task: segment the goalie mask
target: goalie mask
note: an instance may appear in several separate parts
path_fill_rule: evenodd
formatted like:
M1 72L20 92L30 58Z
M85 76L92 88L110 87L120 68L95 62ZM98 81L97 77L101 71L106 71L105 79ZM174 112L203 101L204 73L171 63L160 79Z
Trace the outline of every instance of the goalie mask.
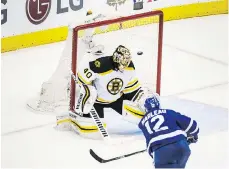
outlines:
M118 70L122 71L127 67L128 67L131 61L131 54L129 50L130 49L128 49L125 47L121 45L119 45L116 49L114 53L113 54L113 60L117 65Z

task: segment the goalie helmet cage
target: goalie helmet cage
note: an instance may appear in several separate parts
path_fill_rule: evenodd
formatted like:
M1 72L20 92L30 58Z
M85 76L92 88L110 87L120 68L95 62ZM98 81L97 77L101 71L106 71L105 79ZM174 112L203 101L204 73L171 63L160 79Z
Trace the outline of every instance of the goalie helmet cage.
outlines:
M118 18L115 19L105 20L98 22L91 23L77 26L73 29L72 48L72 62L71 69L74 75L76 76L77 64L77 58L78 58L77 54L78 50L77 48L79 36L79 31L85 29L98 27L116 23L121 23L126 21L138 19L146 17L158 16L159 18L159 22L158 20L159 25L158 32L157 52L157 63L156 82L156 91L159 95L160 94L161 80L161 74L162 54L162 48L163 28L163 12L159 10L155 11L151 11L149 12L132 15ZM76 91L75 86L75 82L72 76L71 78L70 97L70 110L74 112L75 98Z

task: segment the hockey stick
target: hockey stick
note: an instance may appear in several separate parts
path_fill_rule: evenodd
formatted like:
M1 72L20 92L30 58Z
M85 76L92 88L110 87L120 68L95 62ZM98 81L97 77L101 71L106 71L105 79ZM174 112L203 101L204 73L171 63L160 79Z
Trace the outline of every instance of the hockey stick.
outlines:
M100 157L91 149L90 148L90 153L92 157L96 160L101 163L106 163L112 161L117 160L131 156L141 153L145 152L146 150L146 149L138 151L131 153L116 157L108 159L104 159Z
M94 109L94 108L89 112L91 116L94 121L94 122L99 130L101 135L103 136L101 137L105 140L109 138L109 135L107 131L103 125L98 115L98 114ZM76 84L78 83L76 77L70 69L70 71L71 75Z

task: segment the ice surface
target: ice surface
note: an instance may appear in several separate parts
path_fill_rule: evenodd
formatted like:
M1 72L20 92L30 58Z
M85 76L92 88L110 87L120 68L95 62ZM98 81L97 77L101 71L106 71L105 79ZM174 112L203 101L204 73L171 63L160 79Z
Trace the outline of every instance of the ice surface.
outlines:
M152 159L145 153L134 156L106 164L99 164L89 155L88 148L94 148L101 151L109 153L104 155L112 155L116 153L120 153L124 150L129 151L135 151L144 148L145 144L136 126L119 120L121 117L111 112L107 116L108 120L111 118L117 119L109 123L110 130L115 138L123 138L132 136L137 139L127 141L124 145L111 146L106 146L100 141L85 140L70 132L61 132L54 130L55 117L51 115L42 115L31 112L26 108L26 103L29 98L33 97L36 92L39 92L42 82L48 79L57 66L64 42L61 42L2 54L2 109L1 113L2 119L2 168L6 168L10 167L17 168L31 168L35 167L56 168L143 168L153 168L152 163ZM227 144L228 140L227 131L228 118L227 105L228 74L227 73L228 66L227 55L227 15L219 15L175 21L165 23L164 28L163 62L162 69L162 92L164 105L188 114L198 120L200 128L200 139L198 143L191 146L192 154L186 168L227 168ZM147 61L147 51L144 51L144 46L134 45L133 49L141 48L144 52L142 59ZM139 43L148 38L146 30L139 38ZM138 34L139 29L133 28L133 34ZM142 69L139 64L137 69ZM122 133L124 136L115 134Z

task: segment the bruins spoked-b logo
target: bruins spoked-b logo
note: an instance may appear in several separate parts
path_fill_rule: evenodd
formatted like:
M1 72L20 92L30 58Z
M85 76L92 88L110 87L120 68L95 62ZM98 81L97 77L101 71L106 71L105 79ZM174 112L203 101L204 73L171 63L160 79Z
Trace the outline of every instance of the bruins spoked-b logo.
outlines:
M37 25L38 24L42 23L47 17L50 11L51 7L51 0L26 0L26 13L28 20L32 23Z
M122 79L118 78L115 78L111 80L107 85L107 89L110 94L115 95L119 93L123 86L123 82Z

